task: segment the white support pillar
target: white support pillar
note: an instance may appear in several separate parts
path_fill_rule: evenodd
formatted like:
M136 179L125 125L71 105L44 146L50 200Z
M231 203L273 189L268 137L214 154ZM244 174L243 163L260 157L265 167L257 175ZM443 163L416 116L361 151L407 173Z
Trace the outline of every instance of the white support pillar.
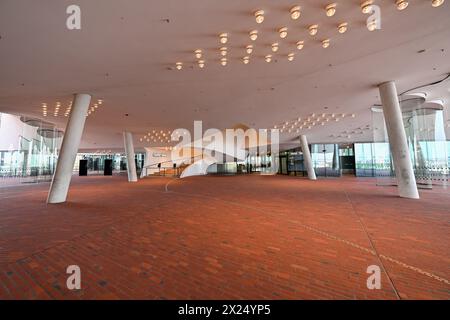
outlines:
M379 84L379 89L381 100L383 107L385 121L391 150L393 158L400 197L416 199L419 199L419 195L417 187L410 155L405 131L395 82L391 81Z
M316 175L313 167L312 160L308 144L307 139L305 135L300 135L300 139L301 147L303 154L304 165L307 169L308 177L311 180L317 180Z
M71 111L67 124L60 151L55 172L53 178L48 196L47 203L61 203L66 201L68 191L72 175L75 160L83 131L86 118L91 99L90 94L75 94Z
M133 143L133 137L131 133L129 132L124 132L123 134L124 138L125 154L126 152L127 159L127 163L128 181L131 182L137 182L137 175L136 170L135 155Z

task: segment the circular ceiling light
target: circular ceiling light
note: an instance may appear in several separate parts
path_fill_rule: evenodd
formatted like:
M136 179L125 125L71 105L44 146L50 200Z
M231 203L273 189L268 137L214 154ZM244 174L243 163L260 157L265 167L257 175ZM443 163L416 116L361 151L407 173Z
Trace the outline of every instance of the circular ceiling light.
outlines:
M226 33L222 33L219 35L220 43L225 44L227 43L228 39L228 34Z
M315 25L311 25L309 28L309 33L311 36L315 36L318 32L318 26L317 24Z
M176 68L177 70L181 70L183 66L183 63L181 62L177 62L176 64Z
M259 10L254 13L254 14L256 21L256 23L260 24L263 23L264 19L264 12L263 10Z
M268 54L270 55L266 55L265 57L265 61L269 63L272 61L272 55Z
M405 0L396 0L396 5L398 10L403 10L407 8L409 4L409 2Z
M344 22L345 23L341 23L338 27L338 32L342 34L346 32L348 28L348 23Z
M257 30L253 30L249 32L250 39L253 41L255 41L257 39L258 35L258 31Z
M248 45L247 44L246 49L247 54L251 54L253 51L253 45Z
M196 49L194 53L195 53L195 56L198 60L199 59L202 57L202 50L200 49Z
M205 61L204 60L200 60L198 61L198 65L200 68L204 68L205 64Z
M326 15L329 17L331 17L335 15L336 11L336 5L337 7L336 3L332 3L328 5L327 5L325 9L326 11Z
M295 57L295 54L293 53L289 53L288 56L288 61L293 61Z
M243 59L243 63L246 64L248 64L250 60L248 56L245 56Z
M438 7L442 5L445 1L446 0L432 0L431 3L433 7Z
M369 14L372 10L373 0L368 0L361 3L361 9L363 14Z
M287 30L287 27L283 27L278 30L279 32L280 38L282 38L282 39L286 38L288 33L287 32L288 28Z
M330 46L330 39L325 39L327 40L323 40L322 43L322 47L326 49L327 48Z
M227 54L227 47L222 47L219 49L220 51L221 56L226 56Z
M290 15L293 20L298 20L296 19L300 18L301 12L301 7L299 6L295 6L290 9Z
M277 43L273 43L271 46L272 52L277 52L279 49L279 44Z
M221 65L224 66L228 65L227 64L227 58L221 58L220 62L221 60Z
M304 47L304 41L298 41L296 44L298 50L302 50Z

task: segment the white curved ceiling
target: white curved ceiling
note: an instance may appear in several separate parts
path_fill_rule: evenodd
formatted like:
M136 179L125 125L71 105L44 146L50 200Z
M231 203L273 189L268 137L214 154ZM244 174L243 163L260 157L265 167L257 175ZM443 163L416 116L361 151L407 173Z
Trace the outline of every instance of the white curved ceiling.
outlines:
M365 26L367 17L361 13L358 0L339 0L335 17L327 18L323 9L329 1L316 0L280 1L219 1L201 0L189 1L109 0L47 1L1 0L0 8L0 111L42 118L41 103L49 104L49 115L46 120L54 122L63 129L65 125L64 111L54 118L52 109L57 101L61 101L63 111L74 92L91 93L95 99L104 99L104 106L88 118L81 148L122 148L122 130L134 131L138 147L149 146L139 142L139 137L152 129L192 128L193 120L204 120L203 128L231 128L238 122L257 128L270 128L275 124L316 113L355 113L357 117L304 131L312 142L345 141L371 141L371 132L346 138L330 138L330 135L371 124L370 107L379 102L376 85L387 80L396 80L400 92L441 78L450 71L450 0L438 8L432 8L429 0L410 1L410 6L404 11L397 11L393 0L374 1L381 6L382 30L370 33ZM78 3L82 13L82 30L70 31L66 28L66 6ZM225 67L220 66L219 43L217 35L222 32L229 33L229 64ZM240 60L245 54L244 46L251 43L247 32L258 28L259 34L250 64L244 65ZM437 89L425 88L431 99L444 99L447 108L450 95L448 81ZM280 49L270 64L264 62L263 56L270 53L270 43L280 42ZM201 70L196 66L193 50L203 48L206 67ZM295 3L302 6L302 17L295 21L290 19L289 10ZM256 9L265 9L265 22L257 25L252 14ZM306 26L319 23L319 34L315 37L308 36ZM344 21L349 23L349 29L343 36L337 32L337 25ZM284 25L288 27L288 39L280 39L276 30ZM298 134L282 135L282 142L295 141ZM294 47L297 40L305 40L305 48L300 52ZM331 38L331 45L327 50L321 47L320 40ZM292 62L287 62L286 54L294 51L297 58ZM176 61L184 62L183 71L173 69Z

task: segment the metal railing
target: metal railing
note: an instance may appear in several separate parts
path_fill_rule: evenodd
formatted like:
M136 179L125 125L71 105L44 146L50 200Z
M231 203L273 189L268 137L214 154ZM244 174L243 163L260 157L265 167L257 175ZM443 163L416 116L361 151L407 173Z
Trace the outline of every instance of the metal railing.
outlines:
M180 176L183 171L191 164L197 160L202 159L203 155L197 155L199 156L188 157L176 160L177 163L181 163L181 166L177 166L173 160L169 160L161 162L156 162L145 166L141 169L146 173L144 176L148 176L148 170L155 170L154 174L162 176ZM187 160L191 161L187 165L186 160ZM167 164L172 164L168 167Z

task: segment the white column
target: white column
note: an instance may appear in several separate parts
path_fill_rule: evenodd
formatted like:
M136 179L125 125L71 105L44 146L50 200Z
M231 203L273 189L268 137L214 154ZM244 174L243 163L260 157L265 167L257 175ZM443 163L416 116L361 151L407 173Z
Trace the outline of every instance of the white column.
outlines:
M123 134L124 138L125 154L126 152L127 159L127 163L128 181L131 182L137 182L137 175L136 170L135 155L133 143L133 137L131 133L129 132L124 132Z
M68 120L59 155L56 168L51 185L47 201L49 203L61 203L66 201L68 191L72 175L75 160L83 131L86 118L91 99L90 94L76 94L75 93L70 115Z
M394 82L390 81L379 85L380 96L383 107L385 121L391 150L393 158L400 197L419 199L419 195L417 187L410 155L405 131L396 87Z
M311 180L317 180L316 175L313 167L312 160L308 144L307 139L305 135L301 135L300 138L301 147L303 154L304 165L307 169L308 177Z

